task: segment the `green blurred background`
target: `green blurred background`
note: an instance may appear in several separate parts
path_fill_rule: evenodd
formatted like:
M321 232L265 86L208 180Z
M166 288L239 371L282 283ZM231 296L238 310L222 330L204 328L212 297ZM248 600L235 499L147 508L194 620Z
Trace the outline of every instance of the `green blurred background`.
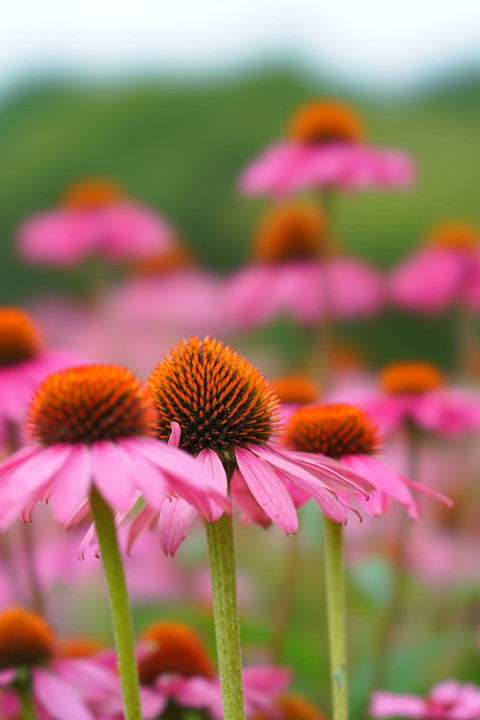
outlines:
M121 182L135 198L160 210L178 229L200 263L225 274L248 260L252 230L268 200L241 197L236 190L237 173L266 145L281 137L287 119L299 103L315 97L333 97L351 102L363 118L371 142L403 149L414 157L418 168L417 186L409 192L365 192L336 198L334 227L346 250L388 269L418 243L432 224L457 217L480 223L480 76L473 73L450 77L408 93L391 95L346 88L309 73L280 64L254 71L225 75L220 79L113 82L62 80L18 84L4 99L0 112L0 154L3 170L0 177L1 301L6 304L21 303L53 291L79 295L83 286L82 272L25 267L15 255L15 232L20 223L31 214L55 206L65 187L83 177L106 176ZM454 361L454 317L426 320L390 311L375 323L350 323L342 329L346 340L360 344L374 366L402 356L430 358L447 367ZM280 321L279 328L269 331L273 340L291 347L301 340L287 321Z

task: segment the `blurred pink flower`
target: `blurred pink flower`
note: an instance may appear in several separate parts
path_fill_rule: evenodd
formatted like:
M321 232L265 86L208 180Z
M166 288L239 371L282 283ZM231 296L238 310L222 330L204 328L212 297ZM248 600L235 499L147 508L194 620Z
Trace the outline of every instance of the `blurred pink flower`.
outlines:
M436 685L425 699L412 695L401 695L380 691L374 693L371 700L370 713L374 718L392 718L396 717L409 718L417 718L421 720L477 720L480 716L480 689L472 684L461 684L454 680L449 680Z
M168 248L173 236L172 229L162 217L147 208L130 202L119 187L110 181L98 180L88 180L72 187L66 194L60 209L35 216L23 224L19 231L18 244L20 255L30 262L73 266L89 255L96 254L110 261L121 261L152 255Z
M27 403L34 389L47 375L73 364L77 364L82 360L81 356L68 351L50 350L43 350L39 334L34 324L22 310L16 308L2 307L0 313L0 443L9 442L8 433L8 425L13 425L17 436L14 441L20 442L20 425L23 420Z
M446 379L438 369L428 363L410 361L395 363L386 367L379 378L380 388L361 387L345 389L336 394L336 399L349 398L371 415L379 425L382 433L387 435L409 422L424 430L447 437L456 437L462 434L480 429L480 398L475 390L446 386Z
M347 191L374 187L407 187L412 184L415 174L413 163L408 157L396 151L377 148L366 143L360 121L349 107L336 102L313 102L300 108L291 121L288 134L289 140L272 146L244 170L239 181L240 190L246 194L267 194L278 197L287 196L306 189L338 187Z
M403 308L426 313L440 313L453 304L459 303L475 310L480 310L480 232L475 226L462 222L451 222L434 229L428 239L428 245L418 250L400 264L391 274L389 281L389 294L393 303Z
M224 493L187 453L170 447L153 437L153 418L150 404L140 383L131 372L118 366L91 365L77 367L52 375L37 389L28 412L28 423L31 434L39 443L18 451L0 466L0 526L4 531L20 513L24 521L29 521L34 508L42 500L51 500L56 520L62 525L71 526L85 517L89 510L89 493L94 485L116 513L128 511L142 493L153 507L160 509L166 496L181 494L208 518L212 519L212 498L223 505L227 503Z

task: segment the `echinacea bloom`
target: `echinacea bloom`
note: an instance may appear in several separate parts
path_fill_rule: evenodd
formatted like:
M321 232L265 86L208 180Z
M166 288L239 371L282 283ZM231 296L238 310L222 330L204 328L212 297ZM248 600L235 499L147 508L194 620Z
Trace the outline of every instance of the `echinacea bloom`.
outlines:
M348 508L336 496L337 489L367 493L370 486L352 473L348 475L337 463L326 458L312 459L308 468L269 442L278 433L279 401L272 387L254 366L220 342L208 337L201 341L193 336L189 342L179 343L170 356L158 364L147 381L157 414L156 431L159 438L178 446L196 457L196 462L210 474L221 494L226 493L231 477L233 503L237 500L233 488L236 481L244 482L246 494L274 522L288 534L296 532L298 523L295 505L287 488L292 484L307 497L314 497L324 512L335 521L343 524L347 522ZM161 543L166 553L173 554L190 530L196 516L195 507L181 499L166 499L160 514L147 508L140 512L132 526L132 541L145 527L158 523Z
M389 295L395 305L409 310L432 314L441 312L455 304L467 307L478 311L480 307L480 230L475 225L460 221L446 223L433 229L428 235L426 243L394 269L389 280Z
M274 706L271 712L267 711L259 713L254 716L253 720L326 720L326 716L302 696L294 693L288 693L279 697L275 701Z
M48 375L69 365L78 364L80 356L67 351L47 350L43 349L40 333L28 315L18 308L1 307L0 314L0 441L7 440L7 426L14 426L17 436L19 426L23 419L27 403L35 387Z
M33 509L42 500L50 500L56 520L61 525L70 526L85 517L89 509L88 497L94 486L115 512L127 512L142 493L148 504L159 510L167 496L182 496L208 518L212 517L209 495L222 504L222 490L215 486L209 475L185 453L168 446L153 437L154 419L150 402L139 380L128 370L122 367L102 365L86 365L68 369L49 376L34 393L27 415L27 430L36 443L17 452L0 466L0 529L5 530L20 514L25 522L30 519Z
M383 281L379 273L365 262L344 255L328 253L324 217L315 206L299 202L279 205L268 211L260 223L254 239L253 262L235 274L227 281L225 303L232 321L243 329L257 326L270 322L279 314L286 313L302 324L312 324L322 317L348 318L375 315L381 309L384 295Z
M412 488L451 505L450 499L412 480L401 476L375 457L380 448L382 440L375 422L361 409L347 404L337 403L323 406L302 408L292 415L285 431L285 446L291 449L287 454L291 459L302 463L308 467L309 462L315 462L319 457L337 461L346 472L345 479L349 478L351 472L365 479L374 489L369 498L358 495L359 504L372 516L378 516L387 510L392 499L401 504L412 519L417 519L419 515L418 506L409 488Z
M240 178L240 190L246 194L266 194L279 197L286 196L310 188L322 188L339 187L345 190L354 190L374 187L407 187L412 184L415 175L412 161L406 156L394 150L378 148L365 142L365 134L360 119L347 105L331 101L314 101L303 106L295 113L289 125L287 140L270 147L244 170Z
M105 674L101 665L90 658L74 659L56 656L56 639L54 633L41 617L22 608L13 607L0 614L0 684L6 692L20 697L22 693L32 692L34 708L47 720L93 720L96 716L88 705L88 694L94 695L98 692L105 692L104 682ZM87 677L87 689L84 682Z
M453 437L480 429L480 398L471 390L447 386L447 378L435 366L425 362L407 361L394 363L386 367L380 374L378 390L360 390L355 396L355 402L368 412L379 425L383 434L387 435L411 422L417 428L445 437Z
M29 262L71 266L94 254L111 261L121 261L152 255L169 247L173 233L168 223L156 213L131 201L120 187L108 180L92 179L77 183L65 193L59 209L37 215L25 222L19 230L18 245L20 255Z
M420 720L477 720L480 716L480 688L472 684L461 684L454 680L448 680L434 686L429 695L425 698L413 695L404 695L378 691L373 694L369 712L373 718L416 718Z
M223 716L220 682L211 659L201 641L189 627L178 623L160 622L148 628L141 637L139 655L139 675L143 690L149 689L163 699L164 708L170 703L177 707L202 709L207 710L214 720L222 720ZM291 679L290 671L272 666L248 667L243 672L246 717L250 719L255 711L270 708L278 695L285 691Z

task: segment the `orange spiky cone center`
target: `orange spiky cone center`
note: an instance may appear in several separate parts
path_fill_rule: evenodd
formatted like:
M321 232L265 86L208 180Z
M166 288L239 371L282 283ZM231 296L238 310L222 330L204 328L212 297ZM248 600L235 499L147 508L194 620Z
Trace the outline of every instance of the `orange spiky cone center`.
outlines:
M67 209L74 210L96 210L126 201L126 195L123 189L114 182L107 179L94 178L79 182L70 187L64 194L61 201L61 205Z
M254 240L254 257L259 262L270 264L282 263L291 260L306 260L316 258L322 253L325 228L325 221L323 216L316 207L306 204L292 203L275 207L268 212L259 224Z
M303 144L354 143L361 142L364 138L364 130L359 118L347 105L332 101L314 101L299 108L292 118L288 130L288 136L291 140Z
M446 382L445 376L434 366L428 363L420 362L402 362L388 365L381 373L379 377L380 388L386 393L390 395L413 394L422 394L445 386Z
M362 454L370 455L378 451L381 445L381 439L376 425L361 409L345 404L338 403L316 407L311 407L299 409L291 416L285 432L285 443L295 450L321 454L334 459L338 459L345 455Z
M280 400L284 404L291 404L306 405L311 404L318 400L320 394L319 389L315 383L307 377L293 375L279 378L272 383L274 388L278 395Z
M0 366L6 366L16 364L33 359L39 355L41 346L38 332L34 324L26 314L17 308L10 308L0 308Z
M171 433L171 422L179 423L181 430L180 447L195 455L203 449L211 449L227 456L230 448L252 444L264 444L276 430L278 421L279 401L272 387L256 368L235 352L221 343L208 337L203 340L193 337L187 342L179 343L171 355L158 364L147 381L157 412L157 434L160 439L167 440Z
M141 683L150 684L162 673L177 673L185 677L200 676L208 678L213 678L215 674L214 666L201 641L190 628L180 624L172 623L157 623L144 632L141 639L150 645L151 649L139 662L139 674Z
M85 365L64 370L49 376L36 390L27 413L27 428L31 436L44 445L63 443L84 443L89 444L102 440L118 440L122 438L150 436L154 435L154 415L149 396L139 380L128 370L120 366L97 365Z
M428 236L427 241L429 245L445 249L456 250L467 253L472 252L478 249L480 244L480 230L473 224L461 221L446 223L434 229Z
M11 668L35 666L46 662L52 655L55 642L55 635L42 618L34 613L19 607L13 607L0 614L0 671Z

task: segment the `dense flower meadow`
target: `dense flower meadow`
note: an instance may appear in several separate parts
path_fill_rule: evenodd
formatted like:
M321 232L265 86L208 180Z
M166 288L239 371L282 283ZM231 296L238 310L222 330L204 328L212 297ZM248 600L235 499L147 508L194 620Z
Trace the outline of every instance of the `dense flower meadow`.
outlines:
M24 218L14 240L19 262L61 273L83 267L89 286L83 300L52 296L0 308L0 720L339 720L371 718L420 718L424 720L480 720L479 548L480 398L476 320L480 305L480 230L467 218L439 217L412 252L387 271L348 253L336 226L336 200L379 190L392 195L415 191L419 167L401 148L378 146L355 109L334 100L317 99L300 106L287 123L285 136L258 150L230 180L245 204L258 195L268 202L251 231L250 262L223 277L197 264L180 230L157 209L132 196L112 178L84 178L59 192L58 205ZM371 367L358 348L343 345L338 331L344 321L374 323L389 306L432 320L448 312L455 316L454 367L440 368L405 347L403 355L384 368ZM286 317L302 339L303 352L292 363L258 342L258 333Z

